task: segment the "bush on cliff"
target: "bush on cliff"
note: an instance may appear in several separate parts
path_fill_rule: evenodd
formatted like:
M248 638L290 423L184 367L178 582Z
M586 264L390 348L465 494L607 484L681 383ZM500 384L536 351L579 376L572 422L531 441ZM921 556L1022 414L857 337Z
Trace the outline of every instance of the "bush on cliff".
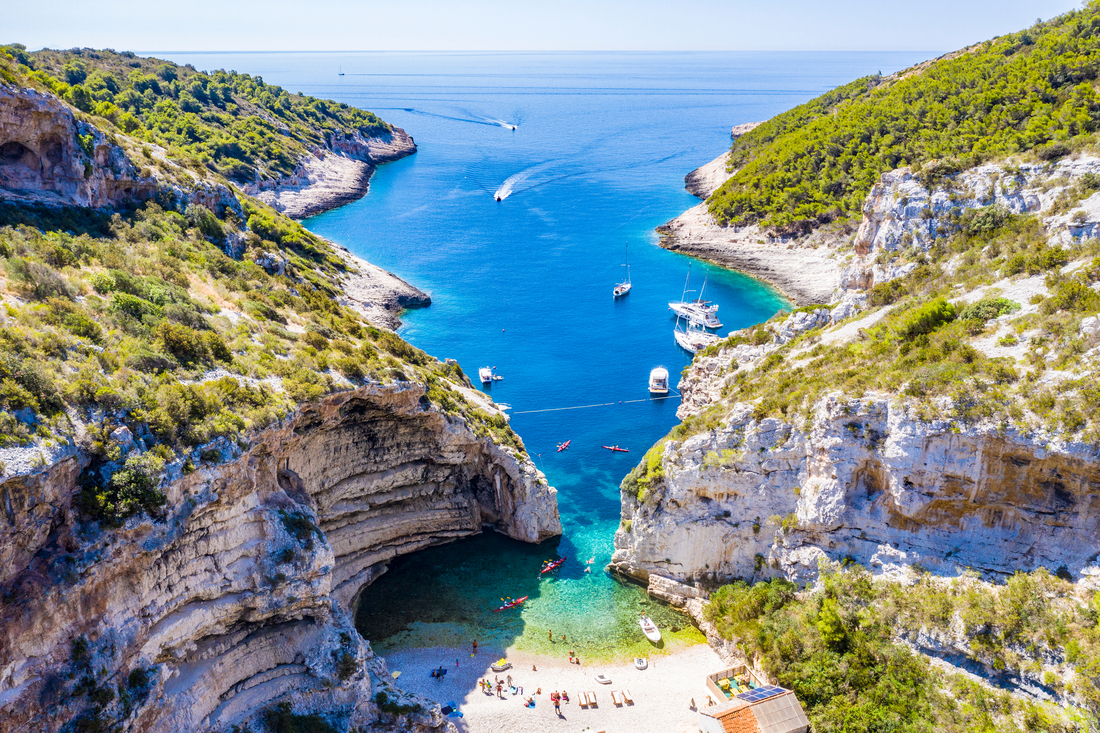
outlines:
M1049 658L1047 650L1071 657L1070 649L1060 649L1068 639L1079 639L1076 660L1079 684L1075 689L1090 716L1096 714L1096 678L1089 678L1092 646L1100 642L1095 613L1064 601L1073 597L1072 585L1052 578L1049 573L1017 574L1005 587L992 589L969 578L944 583L925 576L913 587L872 580L870 574L858 566L825 570L820 588L795 595L792 585L782 580L724 586L712 594L705 613L725 638L734 639L749 658L762 657L764 668L783 686L795 691L808 713L813 730L843 733L942 731L1023 731L1081 731L1073 714L1065 717L1050 709L936 670L925 659L893 641L897 635L910 636L917 632L950 634L961 617L977 660L986 663L997 653L1015 670L1031 669L1034 661L1011 655L1010 649L1033 649L1037 659Z
M783 233L797 233L830 220L859 217L865 196L882 173L903 166L914 166L930 185L944 176L997 156L1037 149L1050 156L1052 142L1068 150L1092 140L1100 122L1100 98L1094 88L1100 79L1100 4L1091 1L1082 9L1039 23L1027 30L995 39L885 78L876 76L860 79L769 120L732 143L730 167L739 171L709 199L709 209L719 222L735 225L757 223Z

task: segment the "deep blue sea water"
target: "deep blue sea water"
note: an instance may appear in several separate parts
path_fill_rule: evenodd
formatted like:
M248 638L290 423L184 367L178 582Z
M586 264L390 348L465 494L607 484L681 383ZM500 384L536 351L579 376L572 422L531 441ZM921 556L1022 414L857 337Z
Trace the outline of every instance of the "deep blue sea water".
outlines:
M402 336L435 356L455 358L475 381L478 366L493 365L505 379L491 387L494 400L512 405L512 425L557 490L565 536L535 548L491 534L404 558L364 593L357 624L382 651L406 645L465 645L472 636L492 643L548 652L547 630L570 635L569 647L600 656L645 648L635 620L644 607L667 629L685 625L673 612L650 604L640 589L620 583L604 572L620 520L619 482L650 446L676 423L677 398L646 402L649 369L664 364L675 380L690 358L675 345L667 303L681 295L690 261L694 289L708 276L706 295L720 305L721 334L765 320L787 303L780 294L753 279L659 249L654 228L699 202L683 189L683 176L728 149L730 126L769 117L862 75L905 68L927 56L917 53L376 53L345 54L171 54L172 60L209 70L223 68L254 74L289 90L341 101L375 112L415 136L418 154L378 169L365 199L306 221L307 227L432 293L432 307L406 315ZM611 299L628 243L633 289L623 300ZM571 558L554 579L536 580L540 561L562 554ZM521 611L492 612L501 597L532 596ZM629 447L630 453L611 453L601 445ZM555 410L598 403L614 403L600 408ZM673 638L696 640L689 626ZM554 451L563 440L573 440L568 452Z

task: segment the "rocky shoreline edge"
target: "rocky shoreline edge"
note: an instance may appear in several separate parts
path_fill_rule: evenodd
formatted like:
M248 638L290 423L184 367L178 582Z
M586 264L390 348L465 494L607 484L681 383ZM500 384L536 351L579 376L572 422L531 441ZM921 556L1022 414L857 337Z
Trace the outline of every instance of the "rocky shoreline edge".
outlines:
M684 178L687 190L704 201L656 229L661 247L706 260L718 265L734 269L770 284L798 306L830 303L841 281L842 268L832 247L830 233L821 230L801 239L785 239L772 237L757 226L741 227L725 227L718 224L708 210L706 199L733 175L726 168L729 158L729 151L690 173Z
M244 192L251 195L290 217L299 220L322 213L362 198L368 192L370 179L378 165L398 160L416 152L417 148L412 136L400 128L393 127L390 131L378 136L364 136L357 132L340 136L333 136L327 148L315 148L302 158L293 175L278 180L250 183L243 188Z

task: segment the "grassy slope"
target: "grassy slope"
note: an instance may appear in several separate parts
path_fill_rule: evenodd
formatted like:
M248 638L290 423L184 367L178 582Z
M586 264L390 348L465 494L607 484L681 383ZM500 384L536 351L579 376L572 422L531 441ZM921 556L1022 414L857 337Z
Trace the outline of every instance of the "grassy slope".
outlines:
M384 133L392 128L374 114L344 104L293 94L263 82L262 78L222 70L210 73L156 59L106 50L76 49L65 51L45 50L29 53L20 45L1 47L13 59L12 70L23 83L55 93L80 110L99 119L98 126L166 147L174 158L196 169L204 167L238 181L279 178L292 172L306 149L325 145L326 137L336 133L357 131L367 136Z
M1034 149L1039 156L1055 156L1092 139L1100 121L1100 101L1095 88L1100 78L1100 4L1094 3L1021 32L996 39L888 78L864 77L774 118L732 143L731 167L741 169L710 198L709 208L719 222L736 225L758 223L782 233L796 233L828 221L859 216L864 197L882 172L907 165L916 166L929 181L993 157Z
M175 212L152 202L137 209L109 212L0 205L0 290L5 314L0 329L0 447L39 448L43 463L48 447L74 439L77 422L85 429L81 446L93 459L83 478L82 509L90 516L113 522L140 511L157 512L164 498L157 489L163 467L171 460L185 461L185 471L204 457L196 447L216 438L231 438L271 423L305 401L365 382L418 381L428 386L428 398L448 412L470 417L472 429L523 450L522 445L500 417L491 417L466 403L454 386L467 381L459 368L438 362L390 332L377 329L339 302L339 281L346 267L330 243L257 201L242 196L244 221L229 208L217 215L197 205ZM0 77L17 84L42 79L12 58L0 55ZM162 180L185 183L194 177L174 164L188 151L170 146ZM122 425L144 442L149 451L124 458L125 443L111 436ZM82 115L130 151L140 147L102 117ZM254 260L268 252L278 252L288 263L283 274L270 274ZM278 163L256 152L257 165L269 169ZM215 184L219 175L199 166L196 172Z

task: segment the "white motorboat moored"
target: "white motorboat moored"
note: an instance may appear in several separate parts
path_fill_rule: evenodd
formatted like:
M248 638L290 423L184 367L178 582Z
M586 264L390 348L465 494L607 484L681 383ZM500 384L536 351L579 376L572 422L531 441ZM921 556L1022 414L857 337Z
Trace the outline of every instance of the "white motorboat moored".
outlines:
M653 642L658 642L661 638L659 630L649 617L643 614L639 621L639 623L647 639Z
M662 366L658 366L651 371L649 378L649 393L656 394L666 395L669 391L669 374L667 369Z
M494 379L493 368L488 366L484 367L480 367L478 371L480 381L484 384L491 384Z

